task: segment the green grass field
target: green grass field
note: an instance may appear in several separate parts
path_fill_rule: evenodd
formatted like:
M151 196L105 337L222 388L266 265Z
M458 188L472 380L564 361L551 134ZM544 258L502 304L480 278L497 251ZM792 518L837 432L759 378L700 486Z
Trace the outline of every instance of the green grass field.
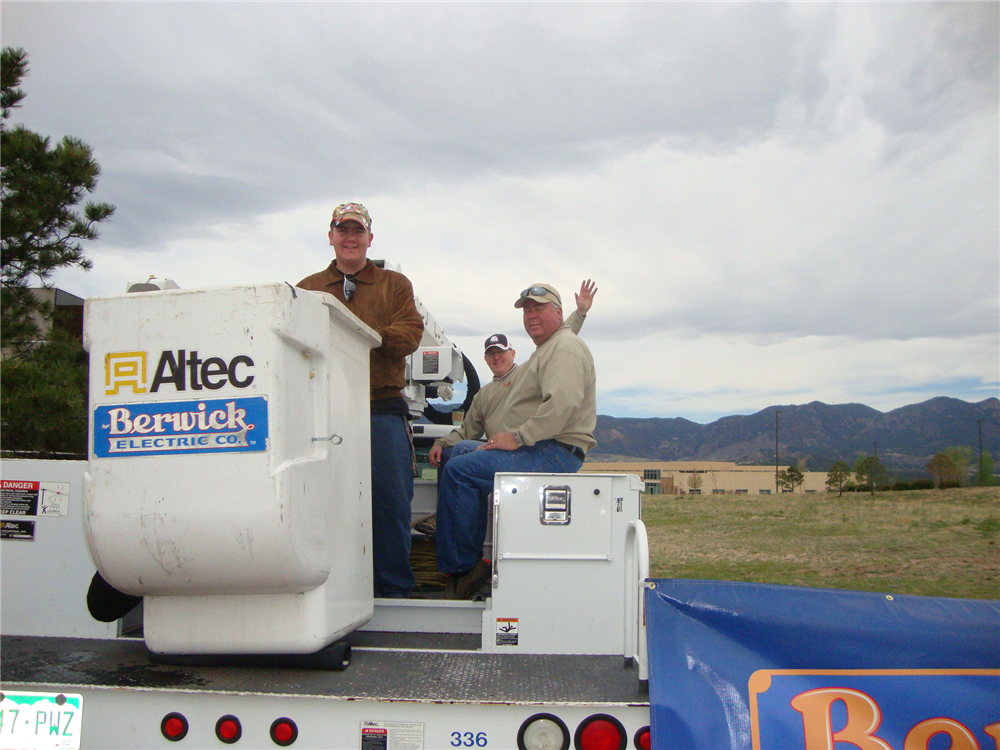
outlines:
M652 577L726 580L918 595L986 599L1000 599L1000 489L993 487L879 493L875 496L853 493L768 496L728 495L643 496L642 514L649 538Z

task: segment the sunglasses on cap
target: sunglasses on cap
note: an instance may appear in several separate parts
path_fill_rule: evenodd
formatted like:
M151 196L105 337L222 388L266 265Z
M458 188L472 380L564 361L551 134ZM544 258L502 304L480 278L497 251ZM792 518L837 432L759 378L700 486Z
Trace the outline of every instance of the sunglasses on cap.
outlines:
M551 290L541 286L532 286L520 292L520 298L525 298L529 296L544 296L552 293Z

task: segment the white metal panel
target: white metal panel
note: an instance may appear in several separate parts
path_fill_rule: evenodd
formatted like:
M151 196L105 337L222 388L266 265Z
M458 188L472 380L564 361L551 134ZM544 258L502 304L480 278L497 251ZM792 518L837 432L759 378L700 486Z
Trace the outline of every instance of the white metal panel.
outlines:
M483 620L483 612L487 605L483 602L440 599L377 599L373 618L359 630L367 631L421 633L481 633Z
M309 696L209 693L193 691L73 688L84 696L81 747L105 750L137 748L222 747L214 732L217 721L224 716L235 715L241 723L242 735L236 747L260 748L277 747L268 734L271 723L282 717L294 720L299 734L292 747L298 750L358 750L361 746L361 722L397 722L415 726L411 744L394 746L425 750L445 750L452 747L481 747L516 750L519 726L528 718L544 712L556 715L567 727L571 740L581 722L596 713L611 714L623 723L630 747L637 730L650 724L649 704L598 704L464 703L432 701L394 701L348 700ZM190 724L188 735L179 742L168 741L160 731L161 722L171 711L181 713Z
M87 611L86 594L96 569L88 551L83 532L82 478L87 465L85 461L2 460L0 474L4 480L44 481L70 484L66 516L5 516L3 520L30 521L35 524L34 540L3 540L0 544L0 568L3 572L0 590L0 631L5 635L24 635L91 638L115 638L118 624L97 622Z
M528 474L517 476L506 476L500 485L501 523L498 538L498 560L527 559L610 559L612 548L612 517L614 510L611 478L595 475L556 474L540 479L540 475ZM541 507L546 490L558 490L565 487L569 489L569 507L565 523L546 523L541 517Z

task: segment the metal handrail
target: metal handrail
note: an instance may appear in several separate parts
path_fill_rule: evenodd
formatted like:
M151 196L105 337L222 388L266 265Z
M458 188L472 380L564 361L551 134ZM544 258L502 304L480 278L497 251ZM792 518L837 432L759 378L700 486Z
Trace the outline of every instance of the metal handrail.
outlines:
M626 541L627 556L625 569L627 594L624 653L625 658L634 659L639 669L639 679L643 681L648 680L648 670L645 621L645 596L646 580L649 576L649 558L648 539L644 523L637 519L630 523Z

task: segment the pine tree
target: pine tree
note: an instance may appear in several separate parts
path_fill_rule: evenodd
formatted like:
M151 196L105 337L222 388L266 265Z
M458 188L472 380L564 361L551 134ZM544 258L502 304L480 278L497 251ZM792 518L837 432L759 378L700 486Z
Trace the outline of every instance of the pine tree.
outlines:
M27 455L43 458L67 458L84 459L87 455L88 414L87 389L88 371L87 356L80 342L59 329L54 329L48 340L35 347L26 358L5 360L0 367L3 386L0 396L3 418L3 448L6 455L20 456Z
M782 490L792 492L804 482L804 476L800 470L795 465L791 465L785 470L778 471L778 483Z
M833 466L828 473L828 477L826 482L826 486L830 491L834 490L838 490L838 496L841 496L846 485L850 482L852 474L851 468L846 462L839 460Z
M19 125L7 126L12 110L19 107L26 94L18 87L28 71L26 51L4 47L0 63L0 171L0 258L3 262L0 313L4 353L0 407L4 452L13 455L31 454L46 457L86 457L87 444L87 357L80 342L53 327L44 341L37 320L51 319L53 309L33 294L29 285L46 286L54 269L71 265L87 270L93 263L84 256L81 241L97 239L96 225L112 216L115 208L108 203L85 202L80 213L75 208L96 186L100 169L88 145L67 135L53 149L48 139Z
M989 451L983 451L982 456L977 465L977 469L974 481L977 486L992 486L996 484L997 480L994 471L994 462Z
M20 125L7 126L12 110L20 106L25 94L19 87L28 70L25 50L6 47L2 50L0 138L0 187L2 210L0 218L0 256L2 260L2 292L0 320L4 338L4 347L16 357L25 357L42 337L34 316L50 317L52 310L30 293L29 284L46 285L53 271L63 266L75 266L88 271L93 263L84 256L81 241L97 239L96 225L110 217L115 209L109 204L86 201L80 213L73 209L96 188L100 169L87 143L67 135L53 149L48 139Z

